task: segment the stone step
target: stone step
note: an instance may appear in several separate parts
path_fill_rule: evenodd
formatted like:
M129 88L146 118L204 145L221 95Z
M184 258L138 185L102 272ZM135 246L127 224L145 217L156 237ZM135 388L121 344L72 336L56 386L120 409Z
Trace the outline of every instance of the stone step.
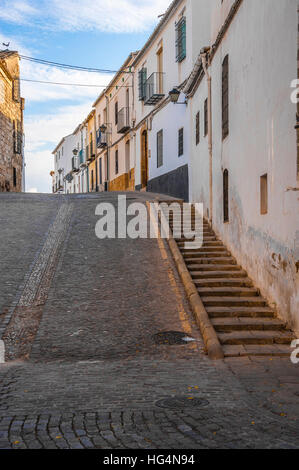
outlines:
M247 278L247 272L241 269L237 271L232 270L228 271L222 270L224 271L213 271L215 270L207 271L194 271L190 274L194 280L203 280L209 281L210 279L213 280L223 279L224 280L228 279L229 280L234 278L234 279L242 281L242 280Z
M285 331L233 331L235 332L223 333L218 333L218 337L221 344L226 345L245 345L274 344L283 344L290 345L294 338L293 332Z
M240 278L232 278L228 277L226 278L220 277L216 279L212 278L212 279L207 278L201 279L194 279L193 281L196 286L200 288L205 287L215 288L216 287L252 287L253 285L252 281L248 277Z
M201 297L213 297L211 296L220 297L256 297L260 295L259 290L253 287L198 287L198 292Z
M225 357L234 357L257 356L262 356L285 357L290 357L292 350L289 345L274 344L272 345L222 345L223 352Z
M225 332L245 330L252 331L279 331L285 329L285 324L281 321L275 318L256 318L233 317L229 318L212 318L212 323L214 327L217 332Z
M212 258L223 258L223 257L227 258L231 257L231 253L226 251L221 251L217 252L213 251L201 251L201 249L199 250L194 250L190 252L190 250L187 251L189 252L183 252L183 256L185 259Z
M188 268L190 272L200 272L198 271L206 272L210 271L211 273L223 271L224 272L243 272L242 268L239 265L235 264L234 265L230 264L218 264L220 265L214 264L203 264L197 263L199 264L186 263L189 264Z
M257 297L222 297L210 296L208 297L201 297L202 301L206 307L216 306L229 307L257 307L255 306L262 307L266 307L266 300L259 296Z
M235 317L246 318L274 318L275 313L269 306L263 307L259 306L249 307L244 306L240 307L227 307L219 306L221 307L213 306L206 306L207 312L210 318L231 318Z
M209 246L202 245L200 249L201 252L208 253L228 253L227 249L223 246ZM185 248L185 243L183 243L179 245L179 247L181 252L186 254L191 253L195 251L193 248Z
M203 245L201 246L204 248L217 248L226 249L222 242L218 240L213 240L211 241L204 241ZM186 241L191 241L189 240L184 239L184 241L178 242L177 241L177 245L180 247L178 248L184 248ZM193 238L194 240L194 237Z
M186 264L190 264L188 265L195 264L199 264L207 265L205 264L225 265L236 265L236 262L234 258L230 257L214 257L210 258L206 257L200 257L202 258L198 258L186 259Z

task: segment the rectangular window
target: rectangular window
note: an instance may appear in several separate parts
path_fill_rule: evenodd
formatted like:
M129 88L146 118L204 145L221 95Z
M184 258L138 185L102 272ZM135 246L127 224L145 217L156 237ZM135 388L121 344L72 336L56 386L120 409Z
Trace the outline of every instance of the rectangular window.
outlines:
M118 150L116 150L115 155L115 174L118 174L119 170L119 161L118 154Z
M200 141L200 113L199 111L196 115L196 137L195 135L196 139L196 145L198 145Z
M17 168L13 167L13 186L16 187L17 185L17 174L16 169Z
M147 69L143 67L138 73L139 89L139 100L141 101L145 100L146 96L146 87L147 73Z
M163 48L161 47L157 53L157 61L158 79L157 77L158 83L158 92L159 94L163 94Z
M182 62L186 57L186 17L182 17L176 24L176 61L178 62Z
M184 153L184 130L182 127L178 132L178 155L179 157L183 155Z
M228 135L229 133L229 68L228 55L227 55L224 60L222 66L222 136L224 140Z
M208 99L206 99L204 103L204 136L206 137L208 133Z
M118 123L118 102L116 102L115 105L115 125L119 124Z
M261 205L260 209L261 215L266 215L268 212L268 177L266 173L265 175L261 176L260 181L260 196L261 198L260 203Z
M162 166L163 164L163 130L160 130L157 134L157 166L158 168Z
M103 182L102 167L102 158L100 158L99 161L99 182L101 186Z
M227 169L225 169L223 173L223 213L224 223L229 222L229 174Z

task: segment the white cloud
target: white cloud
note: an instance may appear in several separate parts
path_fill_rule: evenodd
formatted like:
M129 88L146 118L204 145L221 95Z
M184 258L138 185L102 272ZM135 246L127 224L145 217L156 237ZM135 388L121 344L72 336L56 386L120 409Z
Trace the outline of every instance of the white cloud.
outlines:
M92 102L88 101L78 105L74 105L57 108L52 114L31 115L27 117L25 124L26 146L26 150L33 151L45 145L56 145L62 137L72 133L76 128L87 116L91 109Z
M121 33L148 31L157 22L159 14L163 14L171 2L168 0L95 0L91 2L87 0L14 0L12 5L12 0L5 0L1 8L0 18L13 22L21 24L30 22L38 27L70 31L87 31L94 30L106 32Z
M25 24L29 22L31 18L37 16L39 12L32 4L34 2L29 2L25 0L2 0L2 4L0 10L0 18L6 21L21 24Z
M23 78L48 82L80 84L89 85L103 85L103 87L90 87L66 86L43 83L30 82L22 81L22 96L27 100L31 102L39 102L53 100L75 100L79 102L85 99L95 100L112 78L112 75L66 70L58 68L46 66L23 60L21 63L21 77Z
M84 120L91 108L91 103L90 101L77 105L57 108L55 114L29 115L25 122L25 130L26 140L25 151L26 173L26 188L36 188L38 192L51 192L51 181L50 172L54 166L52 151L59 142L61 138L73 132L79 123Z

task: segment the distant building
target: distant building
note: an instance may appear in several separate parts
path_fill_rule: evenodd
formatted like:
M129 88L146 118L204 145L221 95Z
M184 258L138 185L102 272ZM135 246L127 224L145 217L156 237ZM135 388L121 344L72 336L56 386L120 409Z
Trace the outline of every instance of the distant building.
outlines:
M23 120L24 100L20 95L20 87L19 56L16 51L0 51L0 192L20 192L24 190L24 149L23 126Z

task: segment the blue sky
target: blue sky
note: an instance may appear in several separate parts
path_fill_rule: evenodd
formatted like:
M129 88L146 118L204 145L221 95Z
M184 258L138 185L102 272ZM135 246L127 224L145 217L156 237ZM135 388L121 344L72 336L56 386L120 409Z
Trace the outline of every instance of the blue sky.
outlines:
M92 0L16 0L0 0L0 49L3 42L10 42L10 50L18 50L22 55L75 65L116 70L121 66L130 52L140 49L157 23L159 14L164 13L171 0ZM26 190L32 192L51 192L50 172L53 166L51 152L63 136L73 132L77 125L86 117L93 103L103 88L68 87L22 82L22 96L26 99L25 122L26 145L25 149L26 169ZM108 74L98 74L54 68L22 60L21 65L21 78L56 82L106 85L112 77Z

